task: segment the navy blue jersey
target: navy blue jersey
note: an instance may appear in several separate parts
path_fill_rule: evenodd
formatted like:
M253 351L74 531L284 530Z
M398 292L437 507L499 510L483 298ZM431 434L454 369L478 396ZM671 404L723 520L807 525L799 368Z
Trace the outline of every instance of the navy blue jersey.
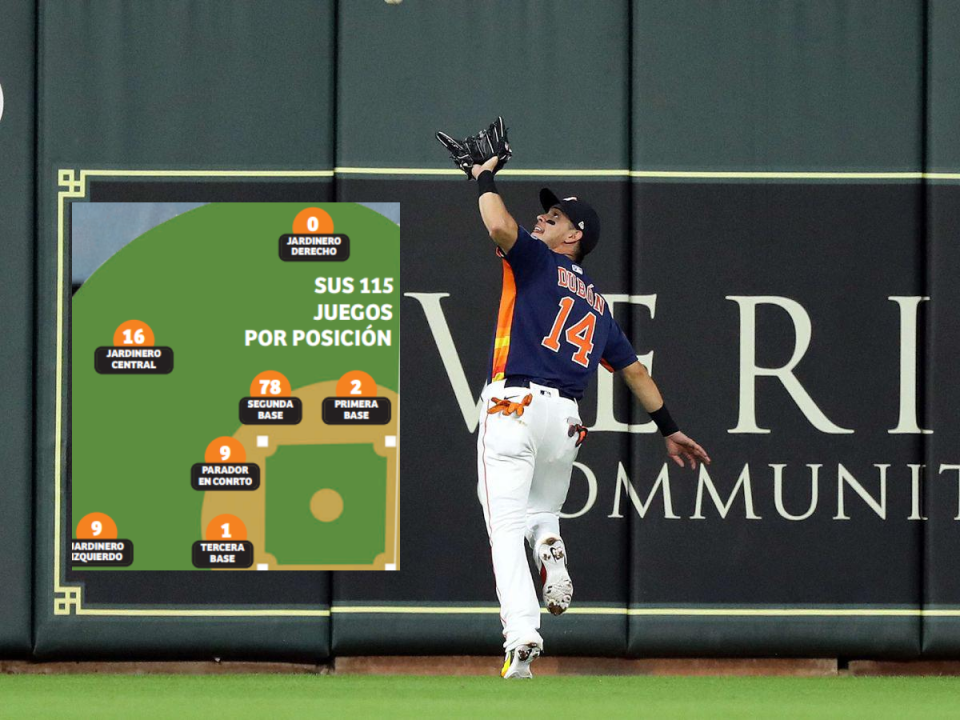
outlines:
M492 356L491 380L496 381L512 376L522 376L541 384L556 388L576 398L581 398L590 378L601 362L611 371L617 371L637 361L635 351L614 319L606 302L582 268L563 255L554 252L523 228L519 228L516 243L504 257L502 293Z

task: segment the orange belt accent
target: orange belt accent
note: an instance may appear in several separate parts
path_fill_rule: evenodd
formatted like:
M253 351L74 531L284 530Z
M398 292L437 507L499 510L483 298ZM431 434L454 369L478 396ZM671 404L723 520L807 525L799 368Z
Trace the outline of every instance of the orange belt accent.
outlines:
M528 394L519 402L514 402L510 400L504 400L494 397L490 400L495 404L488 410L488 414L504 413L503 415L508 416L515 413L519 417L523 415L525 407L529 406L533 398L533 394Z

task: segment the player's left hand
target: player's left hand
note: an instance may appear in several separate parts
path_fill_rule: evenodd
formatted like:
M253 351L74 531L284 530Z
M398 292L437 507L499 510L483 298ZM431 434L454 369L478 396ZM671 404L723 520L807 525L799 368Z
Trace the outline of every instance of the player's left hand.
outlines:
M711 461L705 450L693 440L680 431L678 431L664 438L668 456L681 467L685 467L684 458L690 462L692 469L696 469L698 459L706 464L710 464Z

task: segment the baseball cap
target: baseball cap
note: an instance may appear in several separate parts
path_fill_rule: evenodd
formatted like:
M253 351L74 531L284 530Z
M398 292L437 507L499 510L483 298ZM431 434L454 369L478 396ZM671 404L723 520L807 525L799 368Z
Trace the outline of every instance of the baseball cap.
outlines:
M583 234L579 244L583 256L585 256L595 248L599 240L600 228L599 218L595 210L587 203L574 196L560 199L549 188L542 188L539 194L540 202L545 212L556 205L566 214L577 228L581 230Z

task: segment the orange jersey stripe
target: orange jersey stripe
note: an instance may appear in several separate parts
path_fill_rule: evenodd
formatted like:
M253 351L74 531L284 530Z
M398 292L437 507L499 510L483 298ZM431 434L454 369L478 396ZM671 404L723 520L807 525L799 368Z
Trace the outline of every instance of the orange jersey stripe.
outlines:
M513 271L505 259L503 265L503 283L499 309L493 356L492 381L504 379L509 350L510 336L516 297L516 286Z

